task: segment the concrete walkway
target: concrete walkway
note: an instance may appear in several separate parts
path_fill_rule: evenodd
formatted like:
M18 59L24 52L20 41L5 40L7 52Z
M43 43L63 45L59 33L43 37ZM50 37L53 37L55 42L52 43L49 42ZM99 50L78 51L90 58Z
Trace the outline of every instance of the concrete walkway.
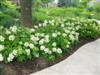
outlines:
M99 39L95 41L87 44L83 46L79 49L73 54L65 60L55 65L41 71L37 72L33 74L30 75L100 75L100 39Z

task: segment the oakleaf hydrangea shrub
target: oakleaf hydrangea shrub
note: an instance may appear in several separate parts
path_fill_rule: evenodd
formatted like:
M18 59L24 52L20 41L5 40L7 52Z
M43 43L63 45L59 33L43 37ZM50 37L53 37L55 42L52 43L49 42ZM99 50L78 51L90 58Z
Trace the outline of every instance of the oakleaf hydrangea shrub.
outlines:
M33 25L35 26L32 28L23 27L19 26L12 26L9 28L5 28L1 26L0 29L0 62L9 62L16 61L20 62L28 60L31 60L33 58L37 58L41 57L45 58L49 60L54 60L59 57L62 56L69 51L72 46L73 45L79 41L79 37L89 38L93 37L94 38L100 35L99 30L100 32L100 25L94 20L92 20L88 19L88 20L76 18L69 18L65 19L47 20L49 21L45 20L44 23L41 23L37 25Z

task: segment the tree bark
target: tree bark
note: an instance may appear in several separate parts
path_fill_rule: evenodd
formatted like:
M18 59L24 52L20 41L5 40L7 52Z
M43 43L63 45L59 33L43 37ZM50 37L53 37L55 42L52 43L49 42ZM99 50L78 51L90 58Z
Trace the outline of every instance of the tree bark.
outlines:
M32 27L32 0L20 0L21 12L21 22L24 26L28 27Z

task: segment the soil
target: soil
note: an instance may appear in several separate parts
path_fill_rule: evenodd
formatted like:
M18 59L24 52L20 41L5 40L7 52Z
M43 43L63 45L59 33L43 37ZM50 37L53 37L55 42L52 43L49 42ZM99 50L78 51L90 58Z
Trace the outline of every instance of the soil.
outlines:
M54 61L48 61L42 58L34 59L28 61L22 62L18 62L6 63L8 64L4 63L0 63L0 75L28 75L35 72L39 71L43 69L51 66L60 62L65 59L71 55L77 50L79 49L77 48L79 48L85 44L93 41L99 38L93 39L82 39L82 37L79 41L79 43L72 46L69 52L64 55L63 56L59 58Z

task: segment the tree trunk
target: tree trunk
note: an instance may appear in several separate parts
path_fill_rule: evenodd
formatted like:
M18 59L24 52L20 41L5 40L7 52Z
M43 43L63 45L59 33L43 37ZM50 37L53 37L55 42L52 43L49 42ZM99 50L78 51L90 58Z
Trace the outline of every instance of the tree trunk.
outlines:
M32 0L20 0L21 12L21 22L24 26L28 27L32 27Z

